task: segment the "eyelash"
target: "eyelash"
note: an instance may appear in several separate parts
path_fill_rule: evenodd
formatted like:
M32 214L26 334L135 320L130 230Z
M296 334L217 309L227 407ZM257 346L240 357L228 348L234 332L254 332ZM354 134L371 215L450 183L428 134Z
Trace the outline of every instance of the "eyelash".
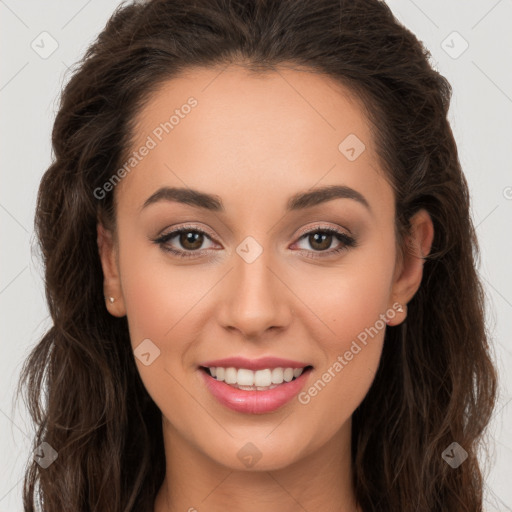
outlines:
M334 235L343 244L336 249L328 251L309 251L302 249L298 252L307 252L306 257L314 259L327 257L335 255L347 250L352 247L356 246L356 240L352 237L342 232L330 227L318 227L301 234L298 240L299 241L312 234L319 233L330 235ZM211 239L212 237L206 232L193 226L185 226L170 232L152 240L155 243L160 246L162 250L170 253L179 258L201 257L203 251L179 251L165 245L170 240L183 233L200 233Z

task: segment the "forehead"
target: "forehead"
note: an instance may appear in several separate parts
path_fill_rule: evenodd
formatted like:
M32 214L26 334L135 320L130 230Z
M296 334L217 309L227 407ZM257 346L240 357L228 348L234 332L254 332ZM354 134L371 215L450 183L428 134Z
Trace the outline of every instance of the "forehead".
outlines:
M136 163L117 188L116 194L129 196L132 204L139 197L147 197L162 185L186 187L204 190L222 197L234 194L252 202L259 200L278 201L283 194L288 197L296 191L319 185L341 184L355 188L378 189L384 185L384 176L379 167L369 124L362 110L360 100L348 89L324 75L284 68L256 75L237 65L226 68L192 69L163 84L154 92L136 118L131 150L137 152L144 146L152 147Z

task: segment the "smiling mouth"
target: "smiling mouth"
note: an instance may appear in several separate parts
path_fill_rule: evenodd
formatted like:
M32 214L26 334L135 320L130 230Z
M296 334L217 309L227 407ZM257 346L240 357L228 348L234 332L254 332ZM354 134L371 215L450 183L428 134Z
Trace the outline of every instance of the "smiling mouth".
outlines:
M310 364L302 368L296 368L286 367L268 368L255 371L243 368L227 367L208 367L200 366L200 369L212 378L216 380L224 383L236 389L247 391L266 391L280 386L295 380L303 374L310 371L313 367Z

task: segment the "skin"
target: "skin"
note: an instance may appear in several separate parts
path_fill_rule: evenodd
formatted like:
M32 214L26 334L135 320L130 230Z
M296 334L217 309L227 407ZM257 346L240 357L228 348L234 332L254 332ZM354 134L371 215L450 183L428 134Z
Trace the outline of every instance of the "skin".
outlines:
M397 325L407 317L406 305L420 287L424 257L430 252L434 225L424 209L414 215L404 258L399 258L394 231L394 196L375 151L369 125L358 102L351 92L320 74L284 68L257 76L234 64L226 69L195 69L162 85L139 114L132 149L138 149L155 128L192 95L199 103L115 188L117 231L113 234L98 223L98 244L103 268L105 296L116 300L105 305L114 317L127 315L133 349L149 337L161 353L148 367L135 358L144 386L162 412L167 475L155 502L155 512L205 510L274 511L319 510L352 512L357 510L351 483L350 435L352 414L368 392L381 358L385 327L305 405L295 399L271 414L245 414L233 411L218 403L205 387L198 365L207 360L239 355L252 359L270 355L298 360L314 366L305 386L308 390L365 329L375 325L380 316L393 309L388 325ZM162 186L189 187L221 197L226 211L211 213L196 207L163 200L141 209L146 199ZM371 209L352 199L335 199L301 211L285 212L286 201L295 193L326 185L346 185L363 194ZM151 240L189 223L209 234L197 245L204 255L180 260ZM319 225L352 234L358 244L332 256L324 256L344 244L335 237L321 245L311 236L301 237L302 230L317 232ZM356 134L367 148L352 162L338 150L338 145L350 134ZM249 265L235 250L248 235L254 238L264 251ZM247 468L236 454L250 441L262 455L254 466ZM195 246L176 236L166 245L190 253ZM403 312L396 312L396 303L403 305Z

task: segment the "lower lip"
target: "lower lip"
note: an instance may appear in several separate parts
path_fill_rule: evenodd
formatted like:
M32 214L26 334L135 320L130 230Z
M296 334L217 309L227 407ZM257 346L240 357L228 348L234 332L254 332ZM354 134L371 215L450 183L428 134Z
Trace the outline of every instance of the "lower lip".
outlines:
M227 384L212 377L205 371L201 369L199 370L203 376L207 387L214 397L222 404L229 408L238 412L252 414L259 414L268 413L277 410L295 397L304 386L305 382L309 375L311 367L293 381L287 382L267 391L250 391L237 389Z

